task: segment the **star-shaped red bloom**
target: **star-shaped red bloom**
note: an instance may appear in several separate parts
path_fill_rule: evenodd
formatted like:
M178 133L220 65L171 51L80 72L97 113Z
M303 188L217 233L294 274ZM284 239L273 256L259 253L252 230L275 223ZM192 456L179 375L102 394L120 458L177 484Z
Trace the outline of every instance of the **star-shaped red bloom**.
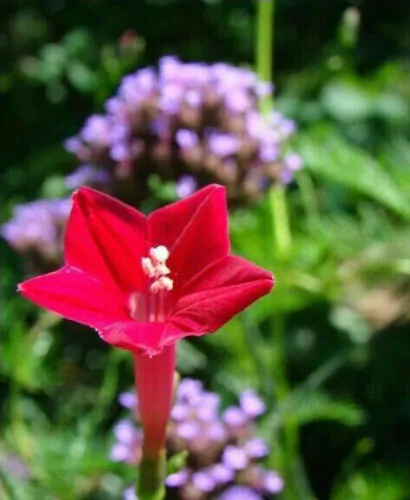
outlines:
M181 338L191 335L197 336L215 331L239 312L272 289L273 277L270 273L237 256L229 255L228 223L225 187L210 185L187 198L155 211L147 217L135 209L107 195L86 187L80 188L73 196L73 206L67 227L65 241L65 265L57 271L31 279L19 285L20 292L35 303L64 317L95 328L105 342L141 354L155 355Z

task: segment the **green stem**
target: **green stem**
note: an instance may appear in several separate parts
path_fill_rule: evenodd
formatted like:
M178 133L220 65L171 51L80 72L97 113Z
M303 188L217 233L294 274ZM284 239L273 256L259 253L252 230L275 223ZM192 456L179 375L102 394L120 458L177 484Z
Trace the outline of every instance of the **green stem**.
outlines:
M291 250L292 242L288 212L285 188L281 183L272 188L269 194L269 203L271 212L273 227L274 244L277 252L277 257L280 262L286 261L288 258Z
M157 457L153 458L143 456L142 460L139 467L139 476L137 488L137 496L139 500L163 500L165 497L165 488L163 483L166 472L166 460L165 449Z
M275 0L257 0L256 33L256 52L255 56L257 73L260 81L267 82L272 82L273 78L273 60L274 38L274 22ZM261 99L260 106L262 112L267 113L273 108L273 98L271 95Z

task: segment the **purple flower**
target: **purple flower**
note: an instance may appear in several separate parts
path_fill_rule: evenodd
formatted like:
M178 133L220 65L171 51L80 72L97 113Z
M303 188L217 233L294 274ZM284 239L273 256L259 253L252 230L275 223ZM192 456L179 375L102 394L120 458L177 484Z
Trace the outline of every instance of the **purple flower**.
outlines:
M268 493L275 494L279 493L283 490L284 486L284 482L277 472L273 471L267 471L264 476L263 484L264 488Z
M173 407L171 411L171 419L177 422L182 421L187 418L190 412L190 408L187 404L176 403Z
M137 398L135 393L133 392L125 392L120 394L118 399L120 404L125 408L130 409L134 409L137 405Z
M210 151L217 156L224 157L232 155L238 151L239 146L239 142L238 138L232 135L215 132L212 132L208 138L208 146Z
M169 487L179 487L184 485L188 481L189 477L188 471L185 469L183 469L175 473L168 475L166 479L165 480L165 485Z
M238 407L232 406L227 408L224 412L222 417L224 422L231 427L240 427L246 423L248 419L244 411Z
M263 498L262 496L250 488L245 486L232 486L221 494L218 498L218 500L262 500Z
M186 378L181 380L177 387L176 396L179 401L185 401L190 403L199 399L201 395L202 391L202 384L200 381Z
M13 217L1 227L1 234L6 241L16 250L20 252L34 252L41 256L46 260L58 260L61 256L61 242L66 221L71 208L71 199L50 199L46 200L39 200L25 204L16 205L13 210Z
M246 442L244 445L244 450L248 457L255 459L261 458L267 455L269 450L267 444L262 438L254 437Z
M134 426L130 420L120 420L114 428L114 434L118 442L127 445L131 444L138 440L142 439L141 431Z
M188 422L183 422L177 426L177 434L182 438L188 441L192 440L199 436L200 432L200 427L196 422L192 422L186 421Z
M80 166L77 170L65 177L65 184L68 189L73 190L78 188L83 185L91 185L91 186L103 184L107 184L110 179L109 173L105 170L99 169L92 165L87 164Z
M120 443L116 443L111 449L110 454L110 459L115 462L119 462L128 461L130 458L130 449L129 447L125 445Z
M284 158L284 164L285 168L293 172L301 169L303 165L303 161L301 157L298 155L294 153L288 153Z
M222 463L219 463L212 466L209 471L213 478L216 484L224 484L229 482L233 480L235 474L233 469Z
M103 115L91 115L87 120L83 128L80 133L81 138L88 143L102 147L109 145L110 143L111 122L109 118Z
M198 143L198 137L196 133L190 130L185 129L181 129L179 130L178 130L175 137L177 143L180 148L185 149L189 149L195 147Z
M125 490L124 489L123 496L123 500L138 500L138 499L135 493L135 488L131 486Z
M222 423L217 421L218 422L213 422L208 425L206 429L206 438L210 440L211 441L224 441L226 438L228 433L226 428L225 427Z
M203 470L204 471L200 471L193 474L191 480L195 487L200 490L205 492L209 492L213 490L215 487L215 481L212 475L208 472Z
M223 464L235 470L240 470L246 468L249 462L248 458L244 450L236 446L228 445L224 450L222 457Z
M178 198L184 198L196 191L197 186L197 182L196 180L193 176L187 175L183 175L177 182L176 190Z
M240 406L243 412L250 418L254 418L263 414L266 410L266 406L259 396L252 390L250 389L243 392L240 397Z

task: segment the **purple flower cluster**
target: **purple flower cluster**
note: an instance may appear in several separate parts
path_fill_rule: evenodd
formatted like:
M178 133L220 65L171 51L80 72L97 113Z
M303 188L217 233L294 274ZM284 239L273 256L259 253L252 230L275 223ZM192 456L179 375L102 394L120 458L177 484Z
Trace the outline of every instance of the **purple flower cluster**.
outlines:
M200 381L184 378L178 385L167 434L167 451L172 455L184 450L188 451L187 467L166 477L166 484L168 492L172 497L187 500L200 500L213 499L228 500L240 498L244 500L261 500L281 492L284 486L283 481L277 472L265 469L257 462L268 455L269 450L265 440L255 436L255 419L265 412L265 404L253 390L247 390L241 394L238 406L231 406L220 412L220 400L218 395L204 390ZM141 430L128 419L119 421L114 429L115 441L110 454L112 460L138 464L141 457ZM135 396L131 393L125 393L120 396L120 404L133 411L135 417L138 418L138 406ZM133 493L128 489L124 495L124 499L133 499Z
M53 267L60 262L61 256L62 238L67 218L71 209L71 199L45 199L23 204L19 204L14 207L11 219L1 227L1 234L6 241L17 251L21 252L37 261L41 261L42 265Z
M96 165L111 172L116 195L139 204L148 194L148 178L154 174L177 183L177 194L183 197L210 182L226 183L231 201L244 202L255 199L272 184L291 182L294 172L302 167L301 159L293 153L286 152L288 140L295 131L295 123L275 111L265 118L258 112L258 98L272 92L272 85L259 81L251 70L226 64L184 63L174 57L168 56L160 59L158 69L145 68L125 77L120 84L117 94L106 102L105 113L89 117L78 135L67 140L65 144L67 150L75 154L81 163Z

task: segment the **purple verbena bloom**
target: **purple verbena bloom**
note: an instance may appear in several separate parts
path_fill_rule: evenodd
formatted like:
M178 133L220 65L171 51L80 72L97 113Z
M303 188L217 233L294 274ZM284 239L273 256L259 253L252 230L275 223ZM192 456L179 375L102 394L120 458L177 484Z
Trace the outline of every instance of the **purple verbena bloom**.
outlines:
M68 189L73 190L77 189L83 185L97 186L107 184L110 179L110 174L106 170L97 168L96 166L88 164L80 166L77 170L65 177L65 184Z
M264 473L263 486L265 491L272 494L276 494L282 491L284 487L284 482L277 472L273 471L268 471Z
M114 434L118 442L128 445L134 443L142 438L141 431L135 427L131 421L125 419L118 422L114 428Z
M85 141L93 145L97 145L101 147L108 146L110 143L111 121L107 116L101 115L91 115L87 120L83 128L80 133L80 137Z
M231 487L222 493L218 498L218 500L263 500L263 497L254 490L250 488L245 486L236 485Z
M190 421L192 422L186 421L188 422L183 422L178 425L177 428L177 432L178 436L188 441L192 440L199 436L200 434L200 427L197 422Z
M123 496L123 500L138 500L138 499L135 493L135 488L131 486L125 490L124 489Z
M181 177L180 177L178 181L177 180L176 190L177 196L180 198L184 198L190 195L197 190L197 182L195 178L193 176L189 175L185 175Z
M118 399L120 404L125 408L129 409L133 409L137 407L137 398L135 393L133 392L124 392L120 394Z
M288 153L284 158L284 164L285 168L293 172L301 169L303 165L303 161L301 157L298 155L294 153Z
M229 406L223 413L222 418L225 423L231 427L239 427L247 423L248 419L247 415L241 408L233 406Z
M188 471L185 469L183 469L175 473L168 475L165 480L165 485L169 487L180 487L184 485L188 481L189 477Z
M224 157L232 155L237 152L239 147L239 143L238 138L232 135L228 134L224 134L216 132L212 132L208 138L208 146L210 151L217 156Z
M240 406L242 410L248 417L253 418L257 417L263 414L266 409L266 405L256 393L256 392L250 389L243 392L240 397Z
M224 484L229 482L234 479L235 474L232 468L222 463L217 463L210 468L209 471L213 478L216 484Z
M189 149L195 147L198 143L198 138L197 134L193 131L185 129L181 129L179 130L178 130L175 137L177 143L180 148L185 149Z
M267 444L264 440L258 437L254 437L247 441L243 446L245 452L249 458L256 459L261 458L267 455L269 451Z
M201 491L208 492L212 491L215 487L215 481L212 475L209 471L202 470L197 472L193 474L191 480L195 487Z
M188 378L184 378L186 379L181 380L177 387L176 396L178 401L185 401L190 403L194 401L195 403L199 399L202 393L202 382Z
M171 411L171 419L177 422L179 422L185 420L188 416L190 412L190 408L187 404L176 403L173 407Z
M126 445L121 443L115 443L111 449L110 452L110 459L114 462L127 462L131 460L132 455L132 451L129 446Z
M12 218L2 226L0 230L3 237L16 251L23 252L33 252L42 257L47 261L53 261L61 258L61 246L62 238L65 226L71 207L71 199L47 199L14 206Z
M245 469L249 462L249 460L244 450L236 446L229 445L223 450L222 460L223 464L235 470Z

